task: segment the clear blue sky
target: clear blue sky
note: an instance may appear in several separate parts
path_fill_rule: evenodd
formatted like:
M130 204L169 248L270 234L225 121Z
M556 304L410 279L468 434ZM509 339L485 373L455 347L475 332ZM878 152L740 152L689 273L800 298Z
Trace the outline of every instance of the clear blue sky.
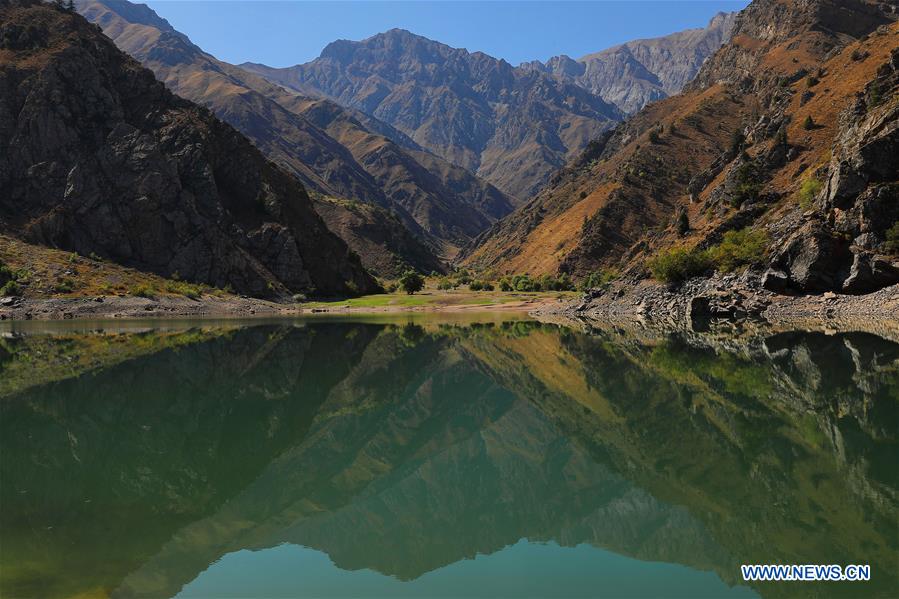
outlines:
M394 27L399 27L452 46L482 51L516 65L523 61L567 54L575 58L632 39L657 36L688 28L704 26L716 12L738 10L746 6L750 0L684 0L550 1L396 1L364 0L360 1L176 0L148 0L147 4L198 45L222 60L234 63L249 61L282 67L309 61L318 56L324 46L337 39L359 40Z

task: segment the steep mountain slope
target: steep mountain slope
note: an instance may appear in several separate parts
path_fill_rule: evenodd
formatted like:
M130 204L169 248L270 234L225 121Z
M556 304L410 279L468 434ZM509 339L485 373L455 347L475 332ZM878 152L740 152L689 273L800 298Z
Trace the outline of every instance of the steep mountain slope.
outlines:
M234 289L259 296L290 292L342 293L374 290L376 285L344 243L327 230L302 187L294 178L265 159L244 137L203 109L174 95L81 17L47 5L5 4L0 12L0 231L32 241L104 258L138 269Z
M331 102L314 102L205 53L148 7L119 0L78 0L79 11L102 28L118 46L142 62L177 95L202 104L249 137L269 157L297 175L308 187L325 195L374 204L395 213L404 225L438 252L451 257L463 243L512 210L512 200L496 188L424 151L401 132L367 115L343 109ZM325 130L333 120L340 120L339 141ZM345 239L370 267L361 246L354 246L355 237ZM328 120L319 126L323 112Z
M586 143L620 118L619 110L573 84L567 84L535 70L517 68L480 52L452 48L396 28L360 42L341 40L328 45L317 59L309 63L281 69L250 63L241 66L300 93L327 97L344 106L356 108L397 128L424 148L484 178L515 197L526 198L544 183L550 174L578 153Z
M658 38L635 40L575 60L565 55L553 57L545 63L538 61L529 62L520 66L549 73L567 82L576 84L614 104L627 113L634 113L650 102L678 93L697 73L705 60L729 40L736 13L718 13L710 21L707 27L682 31Z
M613 133L596 140L580 158L558 173L549 186L529 204L499 223L470 246L463 257L468 265L505 271L568 272L580 276L601 267L614 268L644 278L646 259L672 247L701 250L719 243L725 232L751 226L767 239L761 266L771 267L764 285L778 291L870 291L899 281L899 274L886 233L898 219L896 150L899 137L899 96L897 90L899 55L895 5L872 2L756 0L736 18L732 40L712 57L682 94L649 105Z
M360 255L364 266L375 276L397 280L409 266L422 273L444 272L447 266L436 257L432 249L411 233L395 215L373 204L314 195L313 202L316 210L327 224L330 230L336 234Z

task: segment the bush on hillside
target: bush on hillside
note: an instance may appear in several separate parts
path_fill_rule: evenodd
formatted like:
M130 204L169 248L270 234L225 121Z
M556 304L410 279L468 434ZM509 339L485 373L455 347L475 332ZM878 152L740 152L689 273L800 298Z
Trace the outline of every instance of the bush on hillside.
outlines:
M747 266L762 263L769 240L767 233L762 230L753 230L748 228L737 231L727 231L721 243L711 248L707 252L708 258L717 270L724 272L730 272L742 266Z
M647 261L647 265L655 279L667 283L677 283L702 274L711 269L713 265L707 253L695 249L674 248L667 250L663 250Z

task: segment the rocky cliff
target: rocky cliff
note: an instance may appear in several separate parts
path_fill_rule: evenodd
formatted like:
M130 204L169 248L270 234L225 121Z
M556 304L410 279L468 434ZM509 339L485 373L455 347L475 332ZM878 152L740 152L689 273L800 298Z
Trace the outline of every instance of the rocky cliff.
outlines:
M480 176L516 197L526 198L542 186L551 173L580 152L587 142L609 127L622 116L615 107L583 89L534 70L517 68L483 53L456 49L397 28L359 42L340 40L328 45L317 60L281 70L257 64L243 64L244 68L301 93L327 97L344 106L354 107L395 127L425 149Z
M266 160L244 137L204 109L173 95L146 70L81 17L51 6L26 3L0 7L0 227L4 232L33 241L107 259L135 268L258 295L298 292L330 294L373 290L377 286L345 244L326 229L303 188L293 177Z
M769 289L785 292L868 292L899 282L899 260L895 241L899 204L896 200L897 87L895 75L899 34L895 4L872 2L795 1L757 0L736 17L731 41L710 58L682 93L647 106L610 135L596 139L581 156L556 175L546 189L530 203L496 225L468 248L463 259L469 265L506 271L569 272L579 277L603 267L635 281L650 276L646 261L661 254L679 259L690 277L735 265L703 262L731 232L748 231L763 241L758 252L737 266L749 266ZM746 248L728 248L734 256Z
M521 66L552 74L564 81L576 84L616 105L625 113L632 114L651 102L677 93L694 78L705 60L729 40L736 13L718 13L705 28L691 29L656 38L631 41L575 60L565 55L556 56L543 63L537 60Z

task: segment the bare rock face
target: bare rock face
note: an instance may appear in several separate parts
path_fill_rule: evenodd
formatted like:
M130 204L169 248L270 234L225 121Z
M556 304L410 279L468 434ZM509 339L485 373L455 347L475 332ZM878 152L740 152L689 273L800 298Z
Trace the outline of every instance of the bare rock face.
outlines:
M326 229L299 182L266 160L247 140L206 110L170 94L149 72L116 48L114 44L81 17L48 5L5 5L0 14L0 230L28 240L110 260L142 270L232 289L254 295L274 295L295 292L330 294L372 290L378 287L344 243Z
M400 130L425 149L488 180L502 190L521 199L529 198L555 171L579 153L589 141L616 123L622 116L619 109L576 85L560 81L537 70L515 67L480 52L469 53L396 28L360 42L341 40L328 45L317 59L309 63L281 69L253 63L239 66L300 93L327 97L344 106L358 109Z
M543 71L584 88L621 108L625 113L632 114L651 102L677 93L694 77L705 60L729 40L736 13L719 13L703 28L688 30L657 38L631 41L575 60L563 55L549 59L545 64L535 61L521 66Z

